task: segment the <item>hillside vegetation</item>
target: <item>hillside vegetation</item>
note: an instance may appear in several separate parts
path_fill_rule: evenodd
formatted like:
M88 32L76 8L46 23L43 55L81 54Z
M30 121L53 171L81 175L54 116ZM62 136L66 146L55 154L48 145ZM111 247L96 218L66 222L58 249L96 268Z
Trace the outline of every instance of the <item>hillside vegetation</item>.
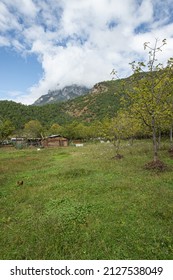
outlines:
M106 117L110 118L113 117L119 108L120 105L119 100L119 95L122 90L121 80L115 80L117 81L111 80L113 81L108 81L96 84L91 91L90 94L80 97L65 103L64 107L66 111L69 115L82 121L85 121L90 122L96 120L101 120L105 118Z
M54 104L50 104L43 106L35 106L29 105L29 106L18 103L16 103L12 101L0 101L0 116L1 118L10 120L14 125L16 129L22 129L24 126L24 124L31 120L38 120L46 127L55 122L56 123L61 123L59 124L65 123L72 120L72 116L71 118L68 114L67 115L63 107L63 103Z
M115 93L120 91L121 85L120 80L115 81L110 81L104 82L97 84L89 94L82 96L66 102L61 102L39 106L25 105L11 101L0 101L0 117L5 119L9 119L14 125L18 129L23 127L25 123L33 119L39 120L43 125L48 127L54 123L58 123L61 125L74 121L74 120L86 122L91 122L95 120L101 120L106 117L113 117L118 109L119 107L119 97Z

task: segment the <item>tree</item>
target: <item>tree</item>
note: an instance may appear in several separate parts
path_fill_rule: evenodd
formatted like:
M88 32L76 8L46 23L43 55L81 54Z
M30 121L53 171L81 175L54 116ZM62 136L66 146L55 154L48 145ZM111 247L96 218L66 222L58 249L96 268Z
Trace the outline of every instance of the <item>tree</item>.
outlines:
M63 130L62 128L62 132L63 136L67 137L68 139L73 140L77 138L76 131L76 127L78 124L75 120L74 122L64 125Z
M12 122L8 120L4 120L0 119L0 141L2 141L6 139L15 129L15 128L12 123Z
M88 130L89 130L88 134L89 132L89 138L95 139L100 137L104 137L102 130L103 127L101 122L97 120L93 122L92 122Z
M112 140L112 135L111 131L112 133L111 119L110 119L107 117L105 117L102 121L100 127L100 136L104 138L106 140Z
M62 132L62 128L59 124L55 123L53 124L52 125L49 130L49 133L52 135L61 134Z
M142 120L143 125L149 126L148 127L152 133L153 145L154 157L154 161L158 161L158 139L160 131L163 129L164 123L172 113L171 109L170 102L172 98L173 80L173 60L172 58L168 60L166 67L163 67L163 64L157 62L156 56L158 52L162 51L162 47L166 44L165 38L159 46L159 39L156 39L153 47L151 47L149 42L144 43L144 49L149 50L148 54L149 54L147 65L143 62L132 62L131 65L134 74L133 75L131 80L132 86L132 90L126 90L124 95L121 100L121 102L134 118Z
M120 147L121 141L124 137L125 138L126 133L127 129L126 122L123 121L123 117L119 115L116 116L116 117L112 119L111 127L112 137L112 138L116 153L116 156L120 155L119 154Z
M39 137L37 138L43 138L44 134L44 129L40 122L37 120L33 120L29 121L29 122L25 124L24 128L25 134L26 132L27 137L35 138Z
M84 139L83 140L88 138L89 132L87 131L89 131L87 126L82 123L80 123L75 127L76 137L76 138L80 139Z
M131 140L131 144L133 143L133 139L137 133L139 133L141 129L141 125L140 122L131 117L127 111L124 112L124 111L119 110L116 117L111 120L111 127L110 134L110 138L112 138L114 145L116 149L116 155L118 155L122 139L129 139Z

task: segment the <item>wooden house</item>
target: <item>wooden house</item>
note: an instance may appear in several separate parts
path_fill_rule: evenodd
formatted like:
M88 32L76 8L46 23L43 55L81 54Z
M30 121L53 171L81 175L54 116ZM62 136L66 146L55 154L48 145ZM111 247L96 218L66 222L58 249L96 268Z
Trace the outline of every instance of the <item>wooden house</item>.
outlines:
M42 140L42 142L41 142L43 147L67 147L68 145L68 139L60 135L53 135L49 136Z

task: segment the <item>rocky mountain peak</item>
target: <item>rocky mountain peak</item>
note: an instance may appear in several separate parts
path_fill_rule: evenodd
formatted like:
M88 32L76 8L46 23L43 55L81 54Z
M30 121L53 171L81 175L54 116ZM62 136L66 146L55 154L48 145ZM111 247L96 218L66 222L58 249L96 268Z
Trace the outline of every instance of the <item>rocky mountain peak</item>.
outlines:
M74 85L66 86L61 89L49 90L47 94L46 95L42 95L40 98L35 101L33 105L41 106L42 105L53 103L60 101L67 101L65 100L73 99L79 96L81 96L87 94L90 90L90 89L84 86L76 85L78 84L72 84Z

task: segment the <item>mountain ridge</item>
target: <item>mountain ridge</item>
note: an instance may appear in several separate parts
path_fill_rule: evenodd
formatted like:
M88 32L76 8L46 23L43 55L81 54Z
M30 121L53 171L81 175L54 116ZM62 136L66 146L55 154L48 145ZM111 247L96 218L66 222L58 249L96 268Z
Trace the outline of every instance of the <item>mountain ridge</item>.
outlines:
M9 119L14 125L18 129L22 129L27 122L31 120L37 120L41 122L41 124L48 128L55 123L62 125L75 121L79 122L90 123L98 120L100 121L105 118L110 118L114 117L116 113L120 106L120 96L122 92L122 83L129 83L128 77L124 79L114 80L100 82L94 85L94 87L87 94L79 96L73 99L65 101L42 105L43 106L31 105L24 105L20 103L16 103L13 101L0 101L0 116L4 119Z
M71 84L73 85L66 86L61 89L49 90L47 94L43 95L36 100L32 105L37 106L41 106L47 104L52 104L52 103L65 101L73 99L79 96L85 95L85 94L89 93L90 89L85 86L78 85L76 84Z

